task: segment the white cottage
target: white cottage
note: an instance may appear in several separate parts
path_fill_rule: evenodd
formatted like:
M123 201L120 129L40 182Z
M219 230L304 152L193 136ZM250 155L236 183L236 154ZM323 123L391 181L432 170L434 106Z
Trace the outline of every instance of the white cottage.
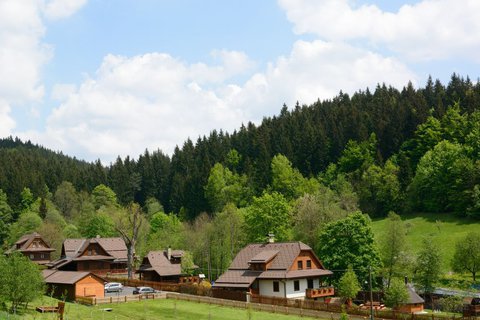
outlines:
M217 289L222 289L228 291L246 291L257 295L295 299L308 298L312 299L334 295L333 287L324 287L324 281L332 272L325 269L310 247L301 242L270 242L261 244L250 244L239 252L226 272L218 278L213 287Z

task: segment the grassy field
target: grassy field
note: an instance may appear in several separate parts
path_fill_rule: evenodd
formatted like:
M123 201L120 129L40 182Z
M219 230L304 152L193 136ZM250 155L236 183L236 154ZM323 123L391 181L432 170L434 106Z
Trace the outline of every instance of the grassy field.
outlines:
M160 300L152 300L137 302L124 303L91 307L75 304L67 303L66 306L65 320L122 320L127 319L148 320L167 319L190 320L208 320L220 319L243 320L253 319L256 320L287 320L300 319L300 317L277 314L241 309L236 309L232 308L193 302L179 301L168 299L162 299ZM40 305L56 305L56 300L45 297L40 301L33 303L31 308L25 313L16 317L10 316L9 318L5 315L0 313L0 319L19 319L51 320L56 319L56 314L42 314L34 311L32 307ZM111 308L110 313L102 310L107 308Z
M450 271L450 262L453 257L456 242L467 234L472 231L480 231L480 222L478 221L454 217L450 214L421 214L413 215L414 214L401 216L407 228L407 239L410 249L415 253L419 251L423 238L428 237L432 237L434 241L437 241L439 249L442 255L443 267L446 272ZM387 219L378 219L373 221L372 227L376 237L381 235L385 227Z

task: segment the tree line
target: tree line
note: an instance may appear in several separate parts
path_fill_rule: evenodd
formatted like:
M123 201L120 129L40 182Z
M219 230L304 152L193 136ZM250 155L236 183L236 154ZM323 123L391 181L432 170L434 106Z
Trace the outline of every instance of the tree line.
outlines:
M420 139L424 142L417 145L419 139L405 143L413 138L418 126L433 118L439 120L446 114L448 107L457 105L461 115L470 114L476 110L480 99L480 84L453 74L447 86L430 78L423 88L415 89L410 83L401 90L379 84L374 90L359 91L351 96L341 92L335 98L316 102L309 106L297 104L291 109L284 105L279 115L265 118L259 126L249 122L232 133L213 130L208 137L199 137L195 142L189 139L181 146L176 148L171 156L165 154L160 150L146 151L136 159L118 157L116 161L105 167L98 161L91 163L77 160L18 139L8 138L0 141L0 187L8 196L9 205L16 209L20 206L20 192L27 186L37 197L55 189L64 181L70 181L77 190L92 191L98 184L105 184L116 192L120 204L125 205L133 201L144 206L148 198L154 197L164 206L166 211L184 214L191 221L201 213L214 211L204 191L211 169L218 162L233 172L246 176L254 196L259 196L266 187L272 183L270 164L275 155L282 154L306 177L317 177L327 169L329 165L338 161L350 141L365 142L375 133L376 143L372 159L378 164L383 164L396 153L401 187L407 187L414 175L418 161L439 136L430 137L428 129ZM344 163L343 169L349 170L349 163Z

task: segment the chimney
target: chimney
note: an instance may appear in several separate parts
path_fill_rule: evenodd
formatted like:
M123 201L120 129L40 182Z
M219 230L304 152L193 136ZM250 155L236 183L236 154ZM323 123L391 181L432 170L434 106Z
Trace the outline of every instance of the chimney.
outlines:
M168 246L167 253L167 258L170 262L171 258L172 251L170 246Z
M272 233L268 233L267 235L268 239L268 243L274 243L275 241L274 234Z
M96 235L96 239L102 238L100 236L100 235Z

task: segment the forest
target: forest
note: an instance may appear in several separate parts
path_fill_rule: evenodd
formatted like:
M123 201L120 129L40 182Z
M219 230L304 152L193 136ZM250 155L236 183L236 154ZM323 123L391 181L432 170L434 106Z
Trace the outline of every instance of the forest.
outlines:
M273 232L278 240L300 240L311 246L321 257L326 255L328 235L343 224L369 225L365 213L372 218L389 216L394 225L396 215L411 212L433 212L476 219L480 217L480 83L454 74L447 85L429 78L424 88L415 89L410 82L401 90L383 85L350 95L341 92L330 100L318 101L310 105L283 106L278 115L266 118L258 125L248 123L232 133L212 131L209 136L187 141L170 156L160 150L146 151L136 159L120 157L106 167L99 161L88 163L12 137L0 140L0 240L6 248L27 232L38 231L59 250L63 239L74 237L115 236L119 234L119 223L132 209L133 203L141 210L143 218L136 249L138 259L149 250L167 248L188 248L197 264L213 279L226 269L234 256L247 242L264 241L265 234ZM370 260L380 264L381 256L371 256Z

